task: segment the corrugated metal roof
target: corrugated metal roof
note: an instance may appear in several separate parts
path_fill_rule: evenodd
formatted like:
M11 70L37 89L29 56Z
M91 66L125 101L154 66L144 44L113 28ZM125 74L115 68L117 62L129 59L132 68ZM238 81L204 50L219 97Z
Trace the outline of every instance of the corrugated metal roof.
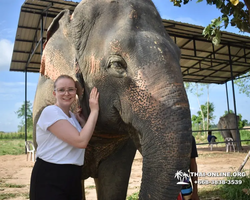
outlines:
M184 81L190 82L213 83L221 84L231 80L230 61L231 60L233 72L232 74L234 78L245 73L250 70L250 37L240 35L227 32L222 32L221 45L215 46L208 40L201 35L204 27L163 19L162 21L164 26L171 37L180 48L182 54L180 63ZM58 0L26 0L22 6L17 30L11 64L10 71L18 71L39 72L41 56L41 31L43 35L42 42L44 42L46 38L46 31L53 19L61 10L66 9L73 11L78 2Z
M231 79L230 60L231 59L233 74L232 74L234 78L245 73L250 70L250 37L232 33L226 32L222 32L221 43L217 46L213 45L210 41L203 37L202 34L204 27L200 26L183 23L178 22L170 20L163 20L164 26L169 34L175 42L180 48L182 54L180 63L184 81L208 83L224 83Z
M10 71L23 71L27 70L29 72L39 72L40 67L41 55L41 43L39 43L42 33L43 35L43 43L46 39L46 33L47 29L55 16L61 11L65 9L69 9L73 12L74 9L78 3L76 2L60 0L26 0L23 4L21 8L17 30L10 68ZM34 54L31 53L35 50ZM45 31L40 31L43 29ZM43 24L43 27L40 25Z

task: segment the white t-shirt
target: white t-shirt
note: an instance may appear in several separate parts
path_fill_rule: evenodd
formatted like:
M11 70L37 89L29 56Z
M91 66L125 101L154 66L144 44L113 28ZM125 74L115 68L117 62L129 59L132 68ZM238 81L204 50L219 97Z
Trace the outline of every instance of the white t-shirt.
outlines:
M38 157L45 161L52 163L59 164L72 164L81 166L84 162L85 149L80 149L72 146L58 138L54 134L46 129L57 121L62 119L67 120L80 132L82 128L72 112L70 112L71 117L68 117L62 110L62 109L54 105L45 107L42 112L37 123L36 128L36 141L38 146L37 149L36 157Z

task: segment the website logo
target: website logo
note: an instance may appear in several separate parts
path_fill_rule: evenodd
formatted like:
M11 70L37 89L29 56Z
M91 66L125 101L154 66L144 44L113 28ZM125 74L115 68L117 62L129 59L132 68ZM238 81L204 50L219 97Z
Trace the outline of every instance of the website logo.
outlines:
M185 180L189 180L189 174L188 174L184 172L181 171L183 170L180 170L175 173L175 177L173 178L176 178L180 181L176 183L180 185L186 185L190 183L185 182Z

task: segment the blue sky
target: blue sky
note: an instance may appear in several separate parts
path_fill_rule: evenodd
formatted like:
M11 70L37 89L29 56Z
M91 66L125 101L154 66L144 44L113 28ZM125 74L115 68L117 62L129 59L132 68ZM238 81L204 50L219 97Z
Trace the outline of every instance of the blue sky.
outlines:
M13 72L9 71L12 54L16 32L19 16L21 6L25 0L0 0L0 12L2 17L0 20L0 117L0 131L11 132L16 132L21 121L15 113L24 101L25 97L24 85L25 75L23 72ZM169 0L153 0L162 18L167 19L205 26L214 18L219 16L220 12L213 7L215 6L209 6L204 3L196 3L196 1L192 1L188 4L180 8L174 7ZM209 100L215 104L215 118L214 122L217 123L219 118L227 109L225 85L221 85L211 84L209 92L210 94ZM237 87L235 89L236 93L237 113L241 113L244 119L250 120L250 111L249 113L250 98L243 94L239 94ZM28 88L27 99L33 103L34 97L39 75L38 73L28 73ZM196 114L198 110L198 105L196 97L192 94L188 93L189 102L192 114ZM230 109L233 109L231 82L228 83L230 103ZM203 96L199 98L202 105L207 101L206 89ZM226 31L241 34L238 30L230 26Z

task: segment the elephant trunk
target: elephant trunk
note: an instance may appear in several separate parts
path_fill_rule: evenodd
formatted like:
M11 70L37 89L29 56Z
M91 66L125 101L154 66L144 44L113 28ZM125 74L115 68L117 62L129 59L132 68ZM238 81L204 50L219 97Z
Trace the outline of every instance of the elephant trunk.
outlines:
M162 80L158 81L159 85L154 85L154 80L146 86L148 90L141 90L137 92L137 101L133 103L132 109L134 109L136 113L132 123L135 128L139 131L139 138L141 146L141 151L143 158L143 170L142 181L139 199L158 199L171 200L176 199L180 190L180 186L176 184L179 180L175 178L175 173L181 170L186 173L190 163L191 141L191 125L189 105L184 87L182 82L172 83L166 83L166 79L162 77ZM159 75L154 77L159 79Z

